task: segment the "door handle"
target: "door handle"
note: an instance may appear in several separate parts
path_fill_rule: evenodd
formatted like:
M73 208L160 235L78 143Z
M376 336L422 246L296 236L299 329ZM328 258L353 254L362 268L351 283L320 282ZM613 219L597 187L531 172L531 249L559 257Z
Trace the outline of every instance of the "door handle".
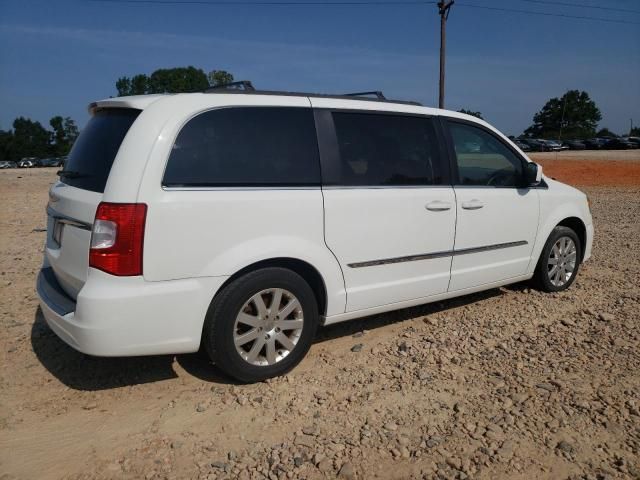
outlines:
M472 201L462 202L462 208L468 210L475 210L483 208L484 204L484 203L479 200L475 199L470 200Z
M434 211L444 211L449 210L452 208L452 204L450 202L446 202L438 200L436 200L426 204L425 207L427 210Z

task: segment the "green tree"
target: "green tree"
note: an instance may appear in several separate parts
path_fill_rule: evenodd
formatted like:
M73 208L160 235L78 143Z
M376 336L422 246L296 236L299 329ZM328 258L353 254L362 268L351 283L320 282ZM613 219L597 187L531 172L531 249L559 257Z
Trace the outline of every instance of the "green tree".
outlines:
M13 156L13 150L12 152L13 144L13 132L10 130L5 131L0 129L0 161L7 160L17 160Z
M131 95L131 79L127 77L120 77L116 82L116 88L118 92L118 96L127 96Z
M553 98L546 102L542 109L534 115L533 124L523 132L528 136L539 138L583 138L593 137L598 123L602 117L600 111L586 91L570 90L560 98Z
M17 159L25 157L35 157L42 158L47 156L50 150L50 146L52 133L48 131L38 122L34 122L29 119L22 117L14 119L13 126L13 138L11 152Z
M144 95L144 94L153 93L150 88L150 78L144 74L138 74L130 78L128 77L120 77L116 82L116 88L119 96Z
M196 68L192 66L166 69L159 69L153 72L151 75L141 74L136 75L130 78L125 76L121 77L117 80L115 85L119 96L140 95L146 94L165 93L195 92L204 90L211 85L213 86L228 83L233 81L233 75L223 70L213 70L208 75L201 69Z
M602 128L597 132L595 136L600 138L613 137L618 137L618 135L608 129L609 128L603 127L605 128Z
M69 117L64 118L60 116L56 116L50 119L50 124L53 130L51 152L55 156L64 156L68 154L79 133L78 129L74 121Z
M459 113L461 113L477 117L477 118L485 120L484 119L481 113L482 112L468 110L463 108L463 109L458 110Z
M149 79L149 93L172 93L202 91L208 87L209 83L206 75L202 69L197 69L192 66L184 68L160 69L152 73Z
M143 95L149 93L155 93L150 91L150 79L144 74L140 74L132 77L130 82L131 86L129 95Z
M62 149L65 143L64 125L64 121L63 117L59 116L55 116L50 119L49 123L53 130L52 141L53 139L52 149L52 153L57 156L57 152Z
M635 127L631 129L629 133L629 136L633 136L635 137L640 136L640 127Z
M40 123L23 117L16 118L13 123L13 130L0 131L0 160L19 160L26 157L44 158L48 156L63 156L67 154L78 136L80 131L71 117L54 116L49 122L53 131L46 130Z
M234 76L230 73L224 70L212 70L207 75L210 86L216 86L228 84L234 81Z
M65 117L64 126L65 135L69 143L73 144L79 135L79 130L74 120L69 117Z

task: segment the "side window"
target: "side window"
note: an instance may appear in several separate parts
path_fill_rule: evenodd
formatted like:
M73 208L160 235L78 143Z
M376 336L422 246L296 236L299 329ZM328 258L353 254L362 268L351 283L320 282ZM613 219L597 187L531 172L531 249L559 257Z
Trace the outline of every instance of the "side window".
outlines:
M326 183L349 186L383 186L432 185L442 183L442 171L436 134L431 119L411 116L361 113L345 113L333 112L333 116L340 157L337 177Z
M523 171L523 165L522 160L500 141L495 137L482 129L462 123L449 122L449 127L454 145L459 174L459 184L466 185L504 187L517 187L522 185Z
M201 114L188 122L179 133L171 152L163 179L163 185L176 187L203 186L306 186L320 185L320 166L313 114L311 108L249 107L215 109Z

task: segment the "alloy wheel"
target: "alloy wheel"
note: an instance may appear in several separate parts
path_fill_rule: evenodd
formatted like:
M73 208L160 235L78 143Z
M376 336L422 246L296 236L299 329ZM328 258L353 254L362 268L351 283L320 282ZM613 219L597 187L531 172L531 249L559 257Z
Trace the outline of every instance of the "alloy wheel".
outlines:
M562 287L573 277L576 266L577 258L577 249L574 241L570 237L562 236L555 243L551 249L547 264L548 270L548 278L552 285L556 287Z
M293 351L301 336L304 323L304 317L301 303L291 292L280 288L273 288L260 291L247 300L236 317L234 328L234 342L237 351L243 359L251 365L260 366L270 366L280 361Z

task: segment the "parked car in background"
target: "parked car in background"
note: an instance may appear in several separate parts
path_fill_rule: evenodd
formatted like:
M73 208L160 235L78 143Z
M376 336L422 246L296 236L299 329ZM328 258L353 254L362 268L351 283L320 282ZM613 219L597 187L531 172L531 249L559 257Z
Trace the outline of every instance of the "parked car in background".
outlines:
M633 148L640 148L640 137L623 137L623 140L627 141L631 144Z
M566 140L563 142L563 146L571 150L585 150L586 146L583 141L577 140Z
M38 166L43 167L61 167L63 163L62 159L61 157L58 157L54 158L50 158L40 159L38 162Z
M564 147L558 142L554 140L542 140L540 141L545 143L544 144L548 147L549 151L555 151L555 152L568 149L568 147Z
M539 139L521 138L520 140L529 146L531 151L540 152L550 151L547 145Z
M17 163L12 161L0 161L0 169L16 168L17 167Z
M20 160L17 165L20 168L31 168L35 167L37 163L37 159L33 158L25 159L27 158Z
M594 150L603 149L605 142L606 144L605 140L598 138L592 138L590 139L584 140L583 144L584 143L587 149Z
M287 373L307 354L318 327L533 279L542 291L557 292L570 288L582 263L591 256L593 225L586 194L548 177L494 127L474 116L383 99L252 91L240 93L218 88L206 92L112 98L90 104L91 118L77 140L59 179L49 190L47 238L37 290L45 320L60 338L81 352L102 356L156 355L206 351L220 370L242 381L252 382Z
M622 138L610 138L604 145L604 149L617 150L632 149L637 147L631 142Z
M526 143L523 141L519 139L515 139L514 142L523 152L527 152L531 151L531 147Z

